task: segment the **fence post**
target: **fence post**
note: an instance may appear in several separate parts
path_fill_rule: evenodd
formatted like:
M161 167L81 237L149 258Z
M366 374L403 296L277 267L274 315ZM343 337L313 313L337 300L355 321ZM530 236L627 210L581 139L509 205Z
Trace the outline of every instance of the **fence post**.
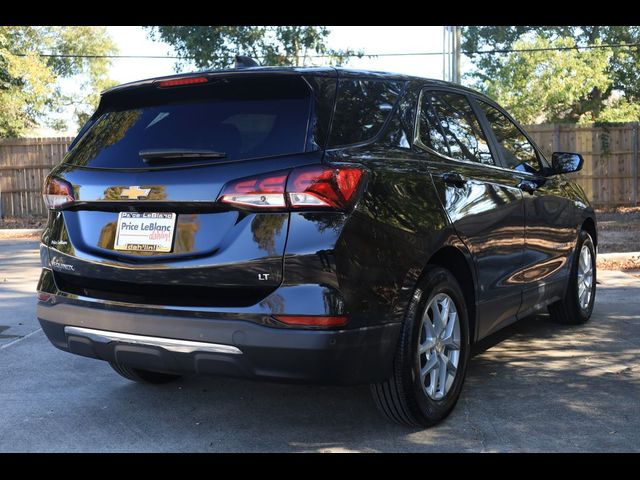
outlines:
M638 160L639 162L638 153L639 149L638 140L638 122L634 122L633 129L632 139L633 143L632 164L631 174L632 180L632 193L633 207L637 206L638 202Z
M553 136L552 149L552 153L555 152L560 151L560 126L559 122L554 124Z

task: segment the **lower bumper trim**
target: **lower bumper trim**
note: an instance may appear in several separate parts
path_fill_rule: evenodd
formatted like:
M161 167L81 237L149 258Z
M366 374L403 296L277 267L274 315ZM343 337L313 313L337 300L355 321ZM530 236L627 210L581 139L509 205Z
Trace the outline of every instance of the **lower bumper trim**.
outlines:
M72 335L84 337L99 343L105 343L117 342L158 347L170 351L180 353L187 353L204 352L211 353L242 354L242 351L236 347L229 345L156 337L130 334L73 326L65 326L64 331L67 336Z

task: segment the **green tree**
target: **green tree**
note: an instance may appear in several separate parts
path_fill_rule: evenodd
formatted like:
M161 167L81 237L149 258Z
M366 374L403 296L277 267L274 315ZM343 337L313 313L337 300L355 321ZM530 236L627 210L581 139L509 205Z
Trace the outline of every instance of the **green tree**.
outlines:
M44 124L60 129L67 128L63 121L52 120L51 114L60 112L67 107L72 107L77 121L83 123L97 104L101 90L114 84L108 77L110 59L106 58L87 58L86 56L101 56L117 53L116 46L103 27L79 26L0 26L0 137L22 136L29 128ZM57 82L61 78L76 77L81 80L73 94L64 94ZM44 56L40 54L53 54L57 56Z
M526 87L530 88L541 79L553 90L543 92L544 101L532 99L543 90L538 89L522 92L522 97L528 96L527 106L523 107L520 119L525 122L532 118L530 110L537 103L541 109L536 120L561 121L588 121L601 120L606 111L606 118L616 118L620 121L638 120L637 110L628 106L640 101L640 47L589 49L578 50L575 46L635 43L640 43L640 27L620 26L471 26L464 27L462 49L466 52L493 50L557 47L570 47L564 51L516 52L501 54L488 54L468 53L476 68L464 77L475 86L488 92L502 91L506 97L509 86L508 82L519 78L519 88ZM550 77L555 74L560 75L555 82ZM531 82L525 82L524 76L531 78ZM515 97L509 105L514 105Z
M497 68L493 79L483 81L482 88L486 93L508 109L516 118L525 123L568 121L591 121L596 114L593 109L602 107L590 101L591 92L595 90L606 91L611 82L605 70L611 54L610 50L593 49L581 53L575 50L563 51L533 51L524 56L516 52L507 55L501 65ZM519 40L512 45L516 49L542 49L556 47L574 47L574 39L566 38L551 41L537 36L534 40Z
M150 38L171 44L182 60L176 63L176 72L190 59L199 68L228 68L234 65L235 55L244 55L257 59L262 65L277 66L303 66L318 63L313 55L326 55L322 63L342 64L354 55L361 57L363 53L350 50L336 50L326 47L326 40L330 32L326 27L320 26L146 26Z

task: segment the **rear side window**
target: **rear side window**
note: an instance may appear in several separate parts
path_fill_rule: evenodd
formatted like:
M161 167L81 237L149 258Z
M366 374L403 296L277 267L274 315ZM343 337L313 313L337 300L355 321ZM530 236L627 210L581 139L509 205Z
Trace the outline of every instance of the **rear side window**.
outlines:
M455 159L478 162L489 165L494 165L494 161L484 134L468 100L462 95L454 93L431 91L423 91L421 102L418 138L423 145L439 153Z
M311 106L310 91L280 88L276 85L262 85L245 81L243 85L230 86L228 82L220 87L211 86L200 90L196 87L183 87L193 89L193 96L182 93L175 99L170 92L153 92L155 97L131 108L117 108L102 114L69 154L67 162L75 165L105 168L148 168L138 153L145 150L210 150L224 153L227 160L234 160L304 152ZM180 162L187 164L196 160Z
M379 133L396 103L405 83L383 80L339 79L335 111L330 135L329 146L334 147L362 143L372 139Z

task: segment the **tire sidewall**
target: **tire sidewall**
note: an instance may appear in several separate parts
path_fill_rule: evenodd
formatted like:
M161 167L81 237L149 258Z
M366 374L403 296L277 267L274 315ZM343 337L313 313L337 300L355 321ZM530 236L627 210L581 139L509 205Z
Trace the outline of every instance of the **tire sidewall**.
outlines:
M590 235L586 231L581 231L579 235L573 262L571 273L571 279L569 283L568 299L569 307L574 315L579 318L581 323L587 321L591 316L595 302L597 273L596 268L596 252ZM592 292L589 304L586 309L582 309L579 303L578 296L578 289L577 274L579 266L579 261L581 250L585 245L590 249L593 274Z
M429 271L425 274L416 291L409 309L406 328L410 334L406 340L406 347L407 356L404 367L405 375L404 381L405 391L411 392L410 399L413 399L413 415L419 417L421 423L432 423L446 416L454 407L459 397L464 382L469 356L470 347L468 314L463 294L457 282L449 272L442 268L437 268ZM431 399L422 388L420 381L420 363L417 352L420 337L421 323L421 318L426 307L433 297L441 293L445 293L453 300L458 313L460 328L461 339L460 343L461 349L456 376L450 389L442 400Z

